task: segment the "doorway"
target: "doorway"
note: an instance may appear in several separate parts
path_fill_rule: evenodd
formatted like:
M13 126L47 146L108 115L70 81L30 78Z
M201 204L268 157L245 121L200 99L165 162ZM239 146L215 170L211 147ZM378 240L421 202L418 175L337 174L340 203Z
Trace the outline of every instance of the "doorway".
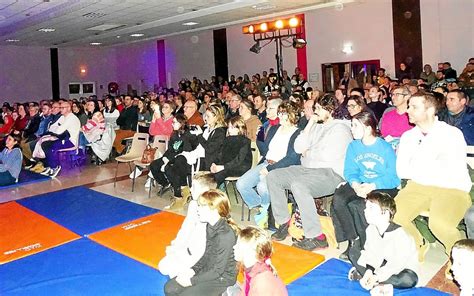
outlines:
M329 92L334 91L338 88L340 80L343 78L344 72L348 72L351 78L355 79L360 87L363 87L365 83L372 83L374 75L377 75L377 71L380 67L380 60L367 60L365 61L356 61L333 63L326 63L322 64L322 72L323 92Z

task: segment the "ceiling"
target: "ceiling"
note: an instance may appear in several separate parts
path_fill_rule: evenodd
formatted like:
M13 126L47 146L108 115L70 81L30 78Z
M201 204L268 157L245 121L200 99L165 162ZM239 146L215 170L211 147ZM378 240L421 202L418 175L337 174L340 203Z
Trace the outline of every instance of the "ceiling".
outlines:
M291 14L331 6L342 9L342 5L354 0L0 0L0 45L44 46L49 47L84 46L94 46L90 43L101 43L97 46L109 46L118 44L135 42L155 38L161 38L172 35L220 27L252 21L266 16L271 17L290 13ZM40 29L56 29L52 32L41 32ZM188 22L194 22L198 24L191 26L182 25ZM133 38L130 34L144 34Z

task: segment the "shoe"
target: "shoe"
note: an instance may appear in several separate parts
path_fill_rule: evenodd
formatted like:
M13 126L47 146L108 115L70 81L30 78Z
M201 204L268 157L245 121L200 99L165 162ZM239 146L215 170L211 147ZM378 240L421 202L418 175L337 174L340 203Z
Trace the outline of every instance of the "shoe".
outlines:
M268 210L269 204L265 204L267 205L262 205L259 211L254 217L254 219L256 223L259 228L264 229L268 228Z
M289 234L288 230L289 228L289 220L288 222L281 225L279 227L271 236L273 240L280 241L284 240Z
M52 169L49 175L51 178L55 178L57 176L61 169L61 166L57 166L56 168Z
M50 167L45 168L42 172L41 170L40 174L47 176L49 176L49 175L52 170Z
M24 169L29 170L34 167L37 163L35 161L31 161L30 159L30 163L29 165L25 165Z
M162 186L159 192L159 194L162 198L163 196L167 191L171 189L171 184L169 183L166 185Z
M186 203L187 199L186 199L182 197L174 197L174 198L170 204L171 205L166 206L165 209L170 210L176 211L182 209Z
M351 281L359 281L361 280L363 276L357 271L355 267L353 267L349 270L348 275L348 279Z
M140 168L136 167L134 171L133 170L131 174L130 172L129 178L132 179L137 178L141 175L142 171Z
M424 261L424 259L428 251L430 246L429 242L427 242L424 238L423 240L423 244L419 247L418 252L418 259L420 263L423 263Z
M344 252L340 254L339 259L346 261L349 261L349 255L350 249L354 246L355 242L355 240L348 240L348 244L347 248Z
M43 164L44 163L39 162L35 164L30 170L30 171L38 173L41 173L45 168Z
M317 237L313 238L303 238L303 239L292 244L292 246L297 247L304 250L312 251L316 249L323 249L328 247L328 243L325 236L323 234L323 237L319 239Z

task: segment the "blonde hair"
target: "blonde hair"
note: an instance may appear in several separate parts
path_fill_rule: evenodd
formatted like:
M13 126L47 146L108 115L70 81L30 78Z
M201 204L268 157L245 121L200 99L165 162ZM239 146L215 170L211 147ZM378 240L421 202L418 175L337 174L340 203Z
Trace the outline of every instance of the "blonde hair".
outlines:
M224 127L226 126L225 120L225 116L224 109L221 107L223 106L215 105L209 105L206 110L207 111L211 113L216 118L216 122L213 128Z
M216 189L217 187L217 182L216 182L213 174L209 172L205 171L203 171L195 174L192 179L193 184L196 183L208 190L211 189Z
M272 242L270 237L264 230L254 226L249 226L240 230L238 240L250 243L255 244L256 256L257 260L266 264L270 266L274 274L276 275L276 270L272 264L270 259L273 253L273 247Z
M233 116L235 117L231 117L228 121L228 126L231 125L239 130L239 135L247 136L247 128L244 119L240 116ZM228 136L228 132L227 130L227 134Z
M231 209L229 199L225 193L217 189L210 189L199 196L198 200L198 204L207 206L213 210L217 209L218 214L225 219L231 228L238 234L240 230L237 224L233 220L230 215Z

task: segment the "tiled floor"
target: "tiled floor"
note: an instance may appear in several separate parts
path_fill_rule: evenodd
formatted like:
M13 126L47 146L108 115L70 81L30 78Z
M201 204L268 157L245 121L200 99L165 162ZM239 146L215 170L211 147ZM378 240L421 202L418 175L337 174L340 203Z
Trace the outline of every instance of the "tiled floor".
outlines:
M116 163L108 163L98 167L93 165L89 165L81 169L63 170L57 178L48 181L21 186L13 189L0 190L0 203L67 188L83 185L91 188L95 190L140 204L155 208L161 209L169 204L172 193L168 192L162 197L158 196L158 189L152 188L151 198L148 198L148 191L143 187L146 179L145 174L136 179L135 190L131 193L132 181L128 178L129 170L127 164L120 164L118 171L118 180L115 186L113 181L116 167ZM444 252L444 248L438 243L434 243L426 255L425 262L421 265L419 285L426 286L430 281L446 263L448 259ZM232 216L240 225L247 225L253 223L253 212L250 222L244 221L240 221L241 209L241 203L237 204L233 195L230 198L232 205ZM453 292L453 288L452 283L447 280L444 284L442 276L438 275L435 281L429 285L434 288L445 289L442 287L451 287L445 291ZM338 257L342 250L332 248L325 249L317 252L328 257L326 258ZM346 245L343 243L339 248L345 249ZM185 211L180 211L179 214L185 214ZM286 243L290 244L290 239L287 239Z

